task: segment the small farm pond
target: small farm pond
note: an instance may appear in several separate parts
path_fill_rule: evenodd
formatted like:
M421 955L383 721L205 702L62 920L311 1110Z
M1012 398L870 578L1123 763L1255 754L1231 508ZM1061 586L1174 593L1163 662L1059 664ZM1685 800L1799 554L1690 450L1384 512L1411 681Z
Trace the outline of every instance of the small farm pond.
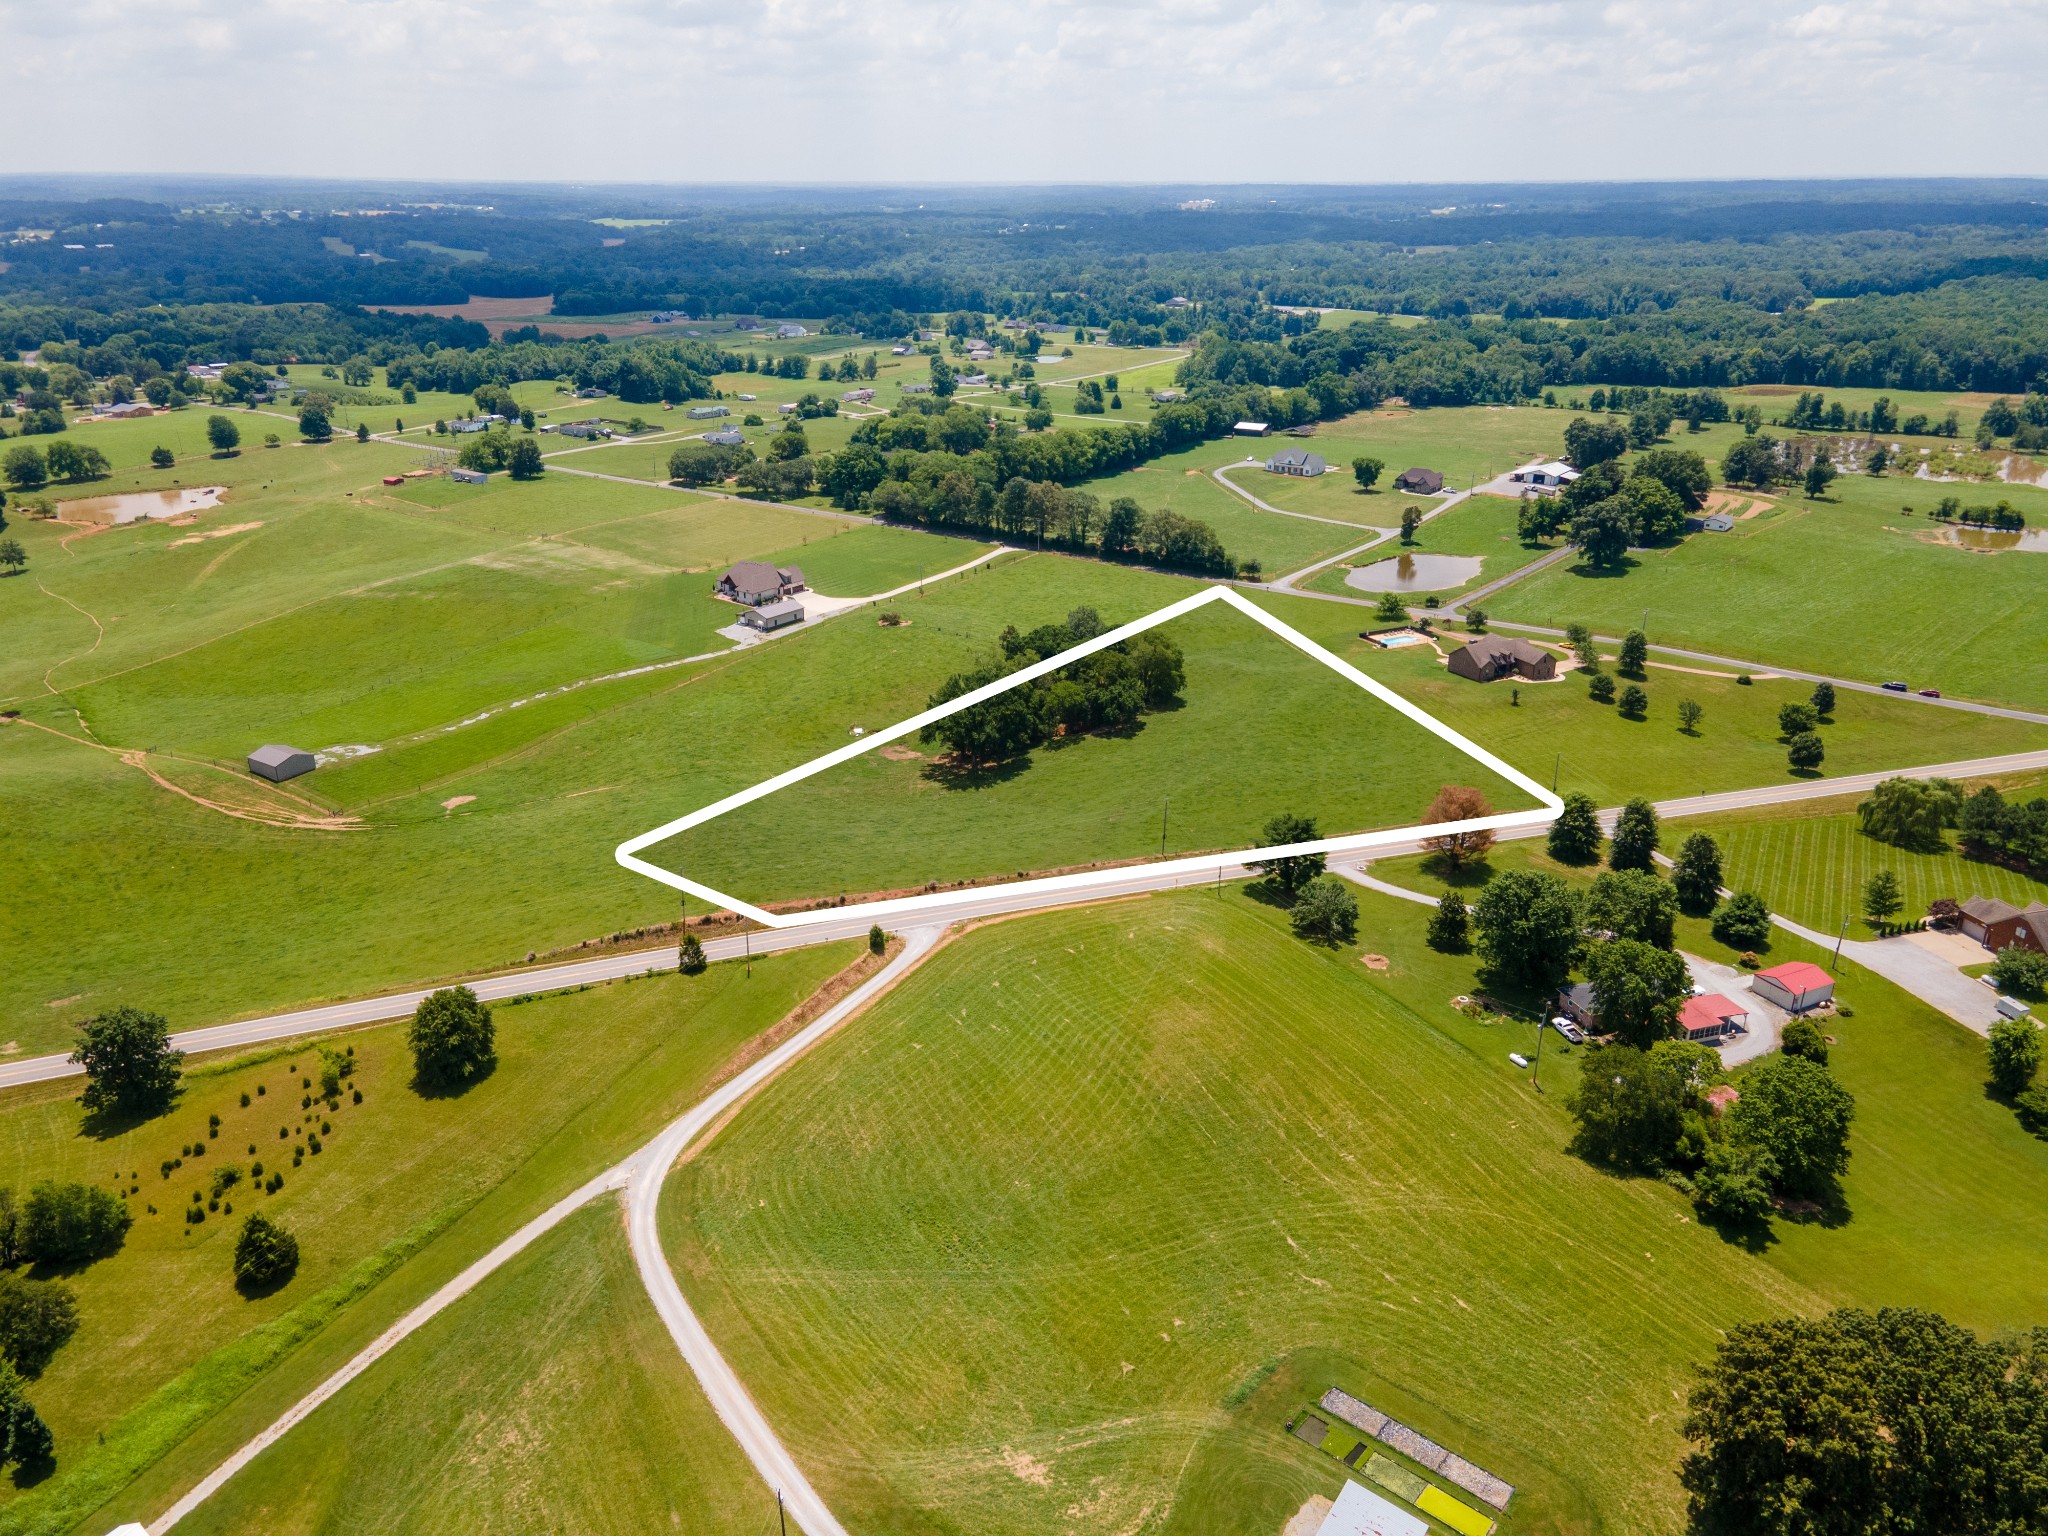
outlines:
M1346 586L1369 592L1435 591L1459 587L1478 576L1484 563L1480 557L1422 553L1404 553L1348 572L1345 577Z
M1967 549L1987 551L2023 550L2048 553L2048 529L2029 529L2021 531L2004 531L1975 528L1951 528L1944 530L1945 541Z
M134 492L65 501L58 505L58 516L66 522L103 525L122 525L147 519L167 518L203 510L219 505L224 487L212 486L153 492Z

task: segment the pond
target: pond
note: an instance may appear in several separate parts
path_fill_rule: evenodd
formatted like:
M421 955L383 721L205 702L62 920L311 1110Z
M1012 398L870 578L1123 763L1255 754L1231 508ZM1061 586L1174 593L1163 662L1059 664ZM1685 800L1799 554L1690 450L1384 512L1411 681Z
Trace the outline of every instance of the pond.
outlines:
M203 510L219 505L224 487L212 486L165 491L125 493L66 501L58 504L57 513L63 521L101 525L122 525L147 519L167 518Z
M1952 528L1944 529L1944 541L1968 549L1986 551L2022 550L2048 553L2048 529L2029 529L2021 531L2003 531L1979 528Z
M1348 572L1345 577L1346 586L1369 592L1399 592L1444 590L1461 586L1479 576L1483 563L1480 557L1422 553L1403 553Z

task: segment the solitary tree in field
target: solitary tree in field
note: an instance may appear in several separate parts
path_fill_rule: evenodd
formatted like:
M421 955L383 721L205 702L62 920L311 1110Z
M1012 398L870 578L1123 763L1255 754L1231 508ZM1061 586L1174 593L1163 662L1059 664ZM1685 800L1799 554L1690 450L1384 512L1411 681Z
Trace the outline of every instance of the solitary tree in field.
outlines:
M540 478L545 470L541 448L536 439L529 437L520 437L513 442L509 451L507 466L510 477L515 480L528 480Z
M1360 492L1370 491L1384 470L1384 462L1377 458L1361 456L1353 460L1351 467Z
M1803 772L1810 772L1820 769L1826 755L1824 742L1818 733L1809 731L1794 736L1787 742L1788 764L1792 769Z
M1715 840L1706 833L1693 833L1686 838L1675 861L1671 879L1682 910L1691 915L1700 916L1711 912L1718 901L1723 877L1723 865L1721 853Z
M1647 799L1636 797L1627 802L1618 817L1609 848L1608 862L1610 868L1649 871L1659 838L1659 822L1653 806Z
M1410 506L1403 509L1401 516L1401 541L1405 544L1412 544L1423 520L1423 515L1419 507Z
M1445 953L1463 953L1469 945L1468 914L1465 904L1455 891L1447 891L1440 900L1427 928L1426 941L1431 947Z
M1475 607L1468 610L1466 616L1469 630L1474 633L1483 633L1489 616L1483 608Z
M260 1212L250 1215L244 1222L234 1249L233 1266L237 1286L245 1291L269 1292L290 1279L299 1264L299 1248L295 1236L283 1225Z
M1641 677L1644 673L1647 655L1647 638L1641 630L1631 629L1623 639L1618 656L1618 670L1626 676Z
M0 566L5 566L8 575L16 574L27 565L27 553L18 540L10 538L0 539Z
M309 441L322 442L329 440L333 434L331 420L326 407L309 401L299 412L298 425L302 436Z
M1696 701L1688 698L1679 701L1676 711L1682 732L1691 736L1698 735L1698 728L1704 713L1702 706Z
M1570 865L1581 865L1593 862L1598 858L1604 838L1599 824L1596 802L1588 794L1574 791L1563 796L1563 808L1547 833L1547 851L1554 860Z
M1381 593L1374 609L1374 617L1377 622L1386 623L1404 623L1408 617L1408 609L1405 601L1398 592L1389 591Z
M370 433L367 423L358 423L354 433L357 443L366 443L370 441Z
M1421 847L1448 872L1455 873L1467 864L1484 859L1495 843L1495 837L1491 830L1477 829L1433 835L1422 839ZM1484 818L1493 815L1493 809L1485 795L1477 787L1447 785L1440 788L1423 818L1425 823L1436 824Z
M171 1048L167 1023L162 1015L127 1006L115 1006L83 1022L71 1061L84 1067L87 1084L80 1101L89 1113L152 1114L168 1108L177 1091L183 1053Z
M150 455L150 461L153 468L162 469L175 466L175 457L171 450L160 445L153 448Z
M1341 879L1325 874L1313 879L1305 886L1290 912L1290 922L1295 935L1308 941L1333 947L1351 941L1356 935L1358 910L1356 901Z
M1818 720L1826 720L1832 718L1836 705L1836 691L1832 683L1823 681L1816 684L1810 697L1810 704Z
M460 986L434 992L420 1002L407 1032L419 1082L427 1089L449 1089L463 1086L485 1076L496 1064L494 1029L490 1009L468 988Z
M1900 883L1896 875L1889 869L1882 869L1875 872L1866 884L1863 903L1865 913L1875 925L1882 927L1902 909L1903 899Z

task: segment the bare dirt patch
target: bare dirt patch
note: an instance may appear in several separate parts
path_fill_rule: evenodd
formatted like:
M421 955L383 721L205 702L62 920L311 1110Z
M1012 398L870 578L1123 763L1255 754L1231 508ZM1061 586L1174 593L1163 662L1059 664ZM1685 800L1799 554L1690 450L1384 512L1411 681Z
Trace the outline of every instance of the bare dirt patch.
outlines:
M1311 1495L1283 1528L1281 1536L1313 1536L1332 1509L1334 1501L1325 1495Z
M455 809L467 804L474 803L476 796L472 795L458 795L441 801L441 805L445 812L451 812Z
M1361 955L1361 961L1367 968L1376 972L1387 972L1390 968L1390 961L1387 956L1376 954Z
M1028 1453L1005 1446L999 1459L1002 1466L1019 1480L1041 1487L1049 1486L1051 1478L1051 1468Z
M165 547L175 548L198 543L210 539L217 539L261 528L265 524L260 520L228 525L191 534L172 541ZM180 525L187 525L181 520Z
M894 761L922 761L924 755L911 748L896 743L892 743L879 749L882 757Z

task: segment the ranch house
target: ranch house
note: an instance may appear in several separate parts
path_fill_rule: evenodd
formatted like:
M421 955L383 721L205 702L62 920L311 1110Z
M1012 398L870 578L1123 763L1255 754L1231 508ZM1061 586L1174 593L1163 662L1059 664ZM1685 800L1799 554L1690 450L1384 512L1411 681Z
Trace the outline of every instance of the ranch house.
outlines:
M704 405L690 408L687 413L688 419L699 420L720 418L731 414L725 405Z
M1282 447L1262 466L1269 472L1300 477L1315 477L1324 474L1329 466L1321 456L1297 446Z
M718 596L752 607L771 604L806 590L804 576L798 566L775 567L761 561L740 561L719 577L715 587Z
M1412 467L1401 472L1394 480L1394 489L1398 491L1429 495L1439 494L1444 488L1443 476L1437 471L1420 467Z
M1495 636L1476 637L1448 657L1448 669L1456 675L1478 682L1489 682L1511 675L1532 681L1549 681L1557 676L1556 656L1525 640Z
M1963 933L1994 952L2014 944L2040 952L2048 952L2048 907L2037 901L2022 909L1996 898L1975 896L1959 905L1957 925Z
M731 426L704 434L702 441L717 446L742 446L745 440L740 428Z

